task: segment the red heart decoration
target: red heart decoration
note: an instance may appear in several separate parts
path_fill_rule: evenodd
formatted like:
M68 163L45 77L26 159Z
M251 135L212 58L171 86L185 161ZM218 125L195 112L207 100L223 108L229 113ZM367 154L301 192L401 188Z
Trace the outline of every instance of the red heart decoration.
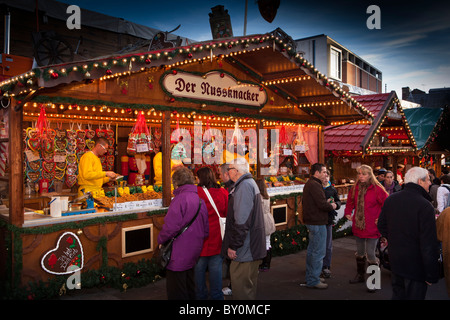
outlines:
M114 131L111 129L106 129L105 132L106 132L106 136L109 138L113 138L114 136Z
M46 132L46 134L48 139L52 140L54 139L56 135L56 131L55 130L50 128L51 129L47 129Z
M94 138L96 133L95 132L94 130L90 129L86 129L86 138L91 139L93 139Z
M76 175L71 175L67 174L66 176L65 183L69 188L72 188L75 184L77 182L77 178Z
M84 149L86 145L86 140L77 139L77 149L80 150L84 150Z
M105 130L101 129L96 129L96 133L98 137L104 137L106 133Z
M45 171L50 173L54 171L56 166L56 163L52 161L53 162L48 162L44 161L42 164L42 166Z
M84 130L77 130L76 133L78 139L85 139L86 135L86 131Z
M84 254L82 245L80 240L73 232L64 232L58 240L55 248L47 252L41 259L41 265L44 270L49 273L58 275L69 274L79 271L84 267Z

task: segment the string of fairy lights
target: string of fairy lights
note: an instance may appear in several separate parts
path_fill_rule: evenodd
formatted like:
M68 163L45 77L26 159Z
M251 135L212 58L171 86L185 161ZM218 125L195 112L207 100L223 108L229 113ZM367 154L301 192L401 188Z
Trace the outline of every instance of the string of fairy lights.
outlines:
M359 113L373 119L373 114L337 85L320 72L290 46L288 42L272 34L260 36L255 36L230 41L226 40L210 43L203 43L177 48L170 48L156 52L120 57L106 58L98 61L80 62L80 65L67 65L38 68L26 73L1 82L0 86L4 97L15 97L19 99L23 96L39 89L42 81L49 82L71 75L75 77L88 80L97 79L101 81L130 75L133 73L148 70L153 61L158 60L160 65L156 68L172 68L194 63L202 63L215 60L219 62L226 58L260 50L277 49L294 60L306 75L285 78L268 81L262 81L261 85L268 86L289 81L307 81L313 78L327 88L336 98L341 99L342 104L346 103ZM315 106L317 104L296 104L298 108ZM318 102L318 104L334 106L326 102ZM229 50L224 53L218 53L218 51ZM202 56L199 52L207 52Z
M44 105L50 112L46 112L46 115L50 121L70 122L77 121L83 122L98 121L103 121L131 126L135 123L137 114L142 111L147 118L146 121L150 124L161 124L163 113L153 108L148 110L124 109L101 106L102 107L93 106L69 105L50 103ZM186 126L193 126L195 121L211 121L211 126L218 127L234 127L236 119L241 128L246 128L255 127L258 123L258 119L252 119L248 117L221 116L198 114L194 111L189 112L170 112L172 126L178 124ZM40 109L43 105L39 103L24 103L24 116L25 120L34 120L38 118ZM319 125L274 121L262 119L260 124L266 127L285 126L297 126L314 128L318 128ZM58 110L62 111L69 110L80 112L80 114L68 113L61 113L51 112Z

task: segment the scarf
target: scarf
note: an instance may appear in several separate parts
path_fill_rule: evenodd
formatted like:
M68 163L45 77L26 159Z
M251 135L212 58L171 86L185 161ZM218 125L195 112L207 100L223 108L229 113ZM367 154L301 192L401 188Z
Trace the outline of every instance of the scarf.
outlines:
M365 229L365 224L364 203L364 199L368 188L370 184L366 183L361 183L359 184L358 195L355 216L355 224L358 229L363 230Z
M390 186L386 186L384 183L383 186L384 186L386 191L390 194L392 194L394 192L394 188L395 184L393 181L392 184Z

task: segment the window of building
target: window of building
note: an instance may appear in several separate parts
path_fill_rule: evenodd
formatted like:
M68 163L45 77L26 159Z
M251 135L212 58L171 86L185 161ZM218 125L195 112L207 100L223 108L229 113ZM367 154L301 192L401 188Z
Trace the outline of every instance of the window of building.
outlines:
M329 76L334 79L341 80L342 76L342 51L334 47L330 47L330 72Z

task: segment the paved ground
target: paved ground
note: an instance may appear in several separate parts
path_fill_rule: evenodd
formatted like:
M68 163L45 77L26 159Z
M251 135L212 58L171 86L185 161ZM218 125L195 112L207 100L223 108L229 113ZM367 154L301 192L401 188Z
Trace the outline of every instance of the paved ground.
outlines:
M349 284L349 279L354 278L356 267L354 254L355 250L355 240L351 236L333 240L332 275L327 281L329 288L324 290L310 289L299 285L304 282L306 250L286 256L272 258L271 271L259 273L257 300L262 301L274 301L321 300L391 300L390 271L381 268L381 289L373 293L368 293L365 284ZM141 288L132 288L123 293L116 289L106 288L76 290L60 298L60 300L149 300L156 301L167 300L164 279ZM449 300L444 281L440 282L429 287L427 294L427 300ZM226 297L227 301L232 301L232 297Z

